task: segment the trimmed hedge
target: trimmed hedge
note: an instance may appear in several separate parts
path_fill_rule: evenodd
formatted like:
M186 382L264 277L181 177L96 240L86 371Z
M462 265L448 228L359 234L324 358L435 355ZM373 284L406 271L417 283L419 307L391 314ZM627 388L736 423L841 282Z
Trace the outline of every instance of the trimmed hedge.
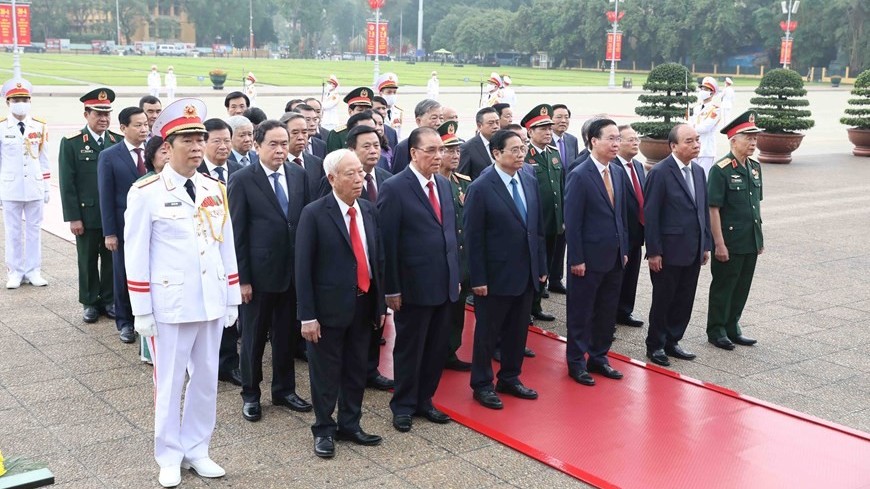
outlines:
M638 97L640 105L635 108L635 113L653 121L631 123L631 127L640 134L653 139L666 139L671 129L677 124L685 121L689 105L697 99L691 94L695 87L694 78L686 67L677 63L667 63L655 67L650 73L642 88L649 93L643 94Z
M758 96L751 99L752 109L759 114L755 124L769 133L791 133L811 129L814 125L814 121L810 117L812 112L802 107L809 107L809 102L805 97L806 91L802 77L796 71L780 68L769 71L764 75L755 91Z
M840 119L840 123L859 129L870 129L870 69L863 72L857 77L853 88L851 92L855 97L848 101L849 107L845 109L846 116Z

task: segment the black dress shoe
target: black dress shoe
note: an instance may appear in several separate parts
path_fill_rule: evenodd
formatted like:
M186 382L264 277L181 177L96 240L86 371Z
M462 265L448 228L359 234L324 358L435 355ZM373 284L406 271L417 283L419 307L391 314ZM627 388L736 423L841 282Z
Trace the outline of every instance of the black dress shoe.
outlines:
M466 372L471 370L471 363L459 360L458 358L451 358L446 362L445 367L447 369L457 371Z
M451 419L448 415L433 407L432 408L421 411L420 410L417 414L425 418L431 422L439 424L445 424L451 421Z
M709 343L719 348L726 350L735 350L735 344L730 340L726 337L721 337L714 339L708 339Z
M136 339L136 336L133 325L126 325L128 326L123 326L119 333L119 337L120 341L127 344L134 343Z
M300 397L294 392L283 397L273 398L273 405L284 406L294 411L301 412L308 412L312 410L312 405Z
M475 390L473 394L473 398L484 407L497 410L503 409L503 404L500 398L496 392L490 388L488 389L483 389Z
M739 336L729 338L733 343L738 345L745 346L751 346L757 343L756 339L751 338L741 335L737 335Z
M493 350L493 360L500 363L501 361L501 353L500 349L497 348Z
M335 446L334 442L333 437L328 436L326 437L314 437L314 451L315 455L321 458L330 458L334 457L335 453Z
M113 320L116 319L115 308L114 304L110 304L105 306L104 310L102 312L106 317Z
M377 435L368 434L361 430L355 433L346 433L342 431L337 431L335 435L335 440L350 441L358 445L367 446L374 446L379 445L382 441L382 437Z
M578 383L588 386L595 386L595 381L591 375L585 370L569 370L569 376Z
M374 388L380 390L387 391L395 388L395 384L394 380L387 378L382 375L378 373L376 376L372 377L367 380L367 387Z
M547 289L545 288L540 291L541 298L546 299L550 298L550 295Z
M242 380L240 370L239 368L235 368L227 372L223 372L219 373L218 380L232 384L238 386L242 386Z
M560 282L554 282L549 285L548 290L548 291L559 294L563 294L563 295L567 293L567 290L565 286L559 281Z
M541 311L537 311L539 312L533 312L532 315L533 318L542 321L554 321L556 317L548 313Z
M617 321L617 323L627 326L634 327L641 327L645 324L644 321L638 319L630 314L631 315L620 317Z
M646 355L652 362L658 365L667 367L671 365L668 357L663 349L659 349L654 351L648 351Z
M99 313L97 308L92 306L85 306L83 313L83 321L90 324L95 323L99 317Z
M395 429L401 432L407 432L411 430L412 424L412 417L409 415L395 415L393 418L392 423Z
M664 350L667 355L684 360L691 360L695 359L697 355L693 353L682 348L680 345L677 344L672 346L666 346Z
M260 420L262 416L261 406L259 402L245 402L243 405L243 418L248 421L255 422Z
M608 364L599 365L595 364L590 364L586 367L590 373L597 373L611 379L618 380L623 378L623 374L617 370L613 368Z
M525 386L521 383L514 384L510 384L499 381L496 385L495 390L500 393L506 393L522 399L527 399L532 400L538 398L538 393L534 390Z
M534 351L527 347L525 347L523 353L525 357L532 358L536 357L536 353Z

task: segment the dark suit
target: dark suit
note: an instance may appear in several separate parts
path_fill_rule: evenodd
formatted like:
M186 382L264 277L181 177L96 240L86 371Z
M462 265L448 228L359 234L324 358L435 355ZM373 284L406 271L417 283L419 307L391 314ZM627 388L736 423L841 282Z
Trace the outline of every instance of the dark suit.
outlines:
M324 159L327 153L326 150L326 145L325 141L316 137L309 137L310 149L310 153L319 158Z
M614 195L614 204L610 201L602 176L591 157L568 173L566 186L565 211L568 275L567 312L567 359L569 371L586 370L587 362L584 355L589 353L589 364L603 365L608 363L607 354L610 348L615 328L616 311L623 270L623 257L628 254L627 215L625 207L624 173L619 168L611 169L610 173ZM570 272L570 267L585 263L586 271L584 276L580 277Z
M450 305L458 299L460 280L455 218L450 184L443 176L433 175L441 212L441 223L437 219L434 209L415 174L410 167L383 183L379 190L378 206L386 259L385 278L385 295L401 295L402 308L395 312L396 338L394 350L394 367L396 386L390 405L394 415L409 415L432 408L431 399L437 388L447 356L450 327Z
M318 130L317 134L314 136L323 141L326 142L327 139L330 132L331 131L322 127L319 127Z
M124 256L124 213L127 207L127 195L130 188L140 176L136 164L124 141L100 152L98 163L98 183L103 236L116 236L118 244L117 250L112 253L115 315L116 326L119 331L126 326L132 327L134 321L127 283Z
M241 286L251 285L253 292L252 300L241 307L241 352L242 396L245 402L258 402L260 398L260 383L263 379L262 358L268 333L271 342L273 367L272 394L273 399L295 393L296 387L293 356L299 333L296 324L296 294L294 286L294 255L296 232L303 207L309 202L308 178L304 170L295 164L283 163L289 210L280 209L271 178L267 177L262 165L251 165L233 174L228 189L228 197L233 226L240 281Z
M695 194L694 200L682 171L683 166L671 155L652 167L646 178L644 207L646 251L648 257L662 256L662 269L658 273L650 272L653 286L652 301L649 318L649 330L646 342L648 352L676 345L682 338L691 316L699 273L704 253L711 249L712 240L709 219L706 178L704 170L697 164L690 162Z
M562 136L564 138L565 154L560 154L562 161L566 163L566 165L571 163L577 158L579 151L579 144L577 138L565 131ZM556 136L554 133L553 138L553 144L558 150L560 149L559 145L556 141Z
M584 148L577 155L573 160L569 160L569 161L565 166L566 175L577 166L586 161L589 157L590 153L588 149Z
M325 176L322 159L310 153L303 151L302 156L305 171L308 178L308 187L313 198L315 195L315 191L320 188L321 181ZM287 163L298 166L294 161L291 154Z
M539 277L547 274L547 262L537 180L518 170L515 176L522 185L527 216L523 218L498 171L494 170L476 180L469 186L465 206L463 227L469 255L470 287L487 286L487 296L475 296L475 312L476 322L472 360L471 387L476 390L492 387L493 373L491 360L497 342L500 338L501 360L498 380L508 384L519 384L533 295L540 287Z
M243 167L248 166L259 163L259 158L257 153L252 150L250 150L247 155L250 161L249 165L242 166L240 162L236 158L235 152L231 151L229 156L228 161L238 164Z
M460 162L456 171L471 177L473 180L480 176L481 172L486 168L492 165L492 160L490 155L487 151L486 146L483 141L482 137L479 133L460 146Z
M398 136L396 130L391 127L387 125L384 125L384 135L388 143L390 148L395 148L398 144Z
M232 370L240 368L240 359L238 351L239 330L238 322L232 326L224 328L222 332L219 354L218 374L220 378L227 378L232 376ZM224 183L233 174L237 171L243 168L240 164L228 158L224 166ZM219 178L218 176L210 173L207 165L204 161L197 169L197 171L213 178ZM231 151L230 155L232 158L233 154Z
M553 254L549 268L549 280L551 284L561 282L564 275L564 267L566 246L564 233L555 236ZM555 140L556 135L554 134L553 145L559 150L561 160L566 168L563 174L566 175L569 170L566 166L576 159L579 147L577 138L565 131L562 136L564 140L564 154L562 154L560 145Z
M618 319L628 318L634 310L638 277L642 260L642 249L644 242L644 226L641 220L641 205L643 194L643 189L646 179L644 165L633 158L631 164L641 190L641 197L639 201L632 180L626 172L624 182L627 214L629 243L628 260L625 267L617 314ZM611 164L626 168L618 157Z
M374 168L375 187L378 194L382 184L387 179L393 176L390 172L378 167ZM319 182L317 196L322 197L332 192L332 187L325 175ZM360 198L365 200L369 200L366 183L364 180L362 192Z
M379 317L386 312L383 290L384 257L375 204L360 199L358 219L362 219L368 251L368 266L371 276L370 287L365 295L358 292L356 271L357 265L346 223L336 198L331 194L309 204L301 214L296 242L295 268L298 304L298 320L303 321L318 319L322 335L317 343L307 342L312 400L316 419L312 429L314 436L334 436L336 428L351 435L360 431L361 408L365 383L366 348L375 324L379 325ZM338 424L331 418L338 401Z
M393 152L390 167L391 173L398 174L408 167L411 158L410 155L409 139L406 139L398 143L391 148Z

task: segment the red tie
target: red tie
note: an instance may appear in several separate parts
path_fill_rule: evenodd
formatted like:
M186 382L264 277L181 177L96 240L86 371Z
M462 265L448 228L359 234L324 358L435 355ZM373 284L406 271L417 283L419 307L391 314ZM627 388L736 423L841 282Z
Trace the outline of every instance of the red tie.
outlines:
M146 169L144 164L143 153L143 148L133 148L137 155L137 172L139 176L142 176L146 173Z
M349 233L352 248L357 264L357 286L363 293L368 292L370 285L370 281L368 265L366 259L363 244L356 223L356 209L352 207L347 210L350 217Z
M429 200L432 206L439 224L442 224L442 219L441 208L439 203L436 197L434 189L435 185L434 182L431 181L426 184L429 190L428 195Z
M630 161L625 165L629 170L631 177L634 190L639 206L639 221L641 225L644 225L644 198L643 193L632 162Z
M294 157L294 162L301 167L303 164L303 162L301 158L297 157L295 159Z

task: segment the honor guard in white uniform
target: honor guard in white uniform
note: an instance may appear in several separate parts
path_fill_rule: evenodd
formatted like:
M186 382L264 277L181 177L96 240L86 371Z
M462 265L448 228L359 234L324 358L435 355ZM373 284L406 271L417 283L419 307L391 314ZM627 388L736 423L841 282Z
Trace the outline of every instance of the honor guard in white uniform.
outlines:
M503 87L501 91L502 95L501 102L506 103L512 106L516 108L517 100L516 94L513 88L511 88L512 82L511 78L506 74L502 74L502 81Z
M255 102L257 95L257 90L255 84L257 80L253 73L249 72L246 77L244 82L245 86L244 92L248 97L250 102L249 106L252 107L256 106Z
M699 103L693 107L689 120L691 126L699 133L701 146L700 153L695 162L702 167L707 175L717 156L716 149L716 139L722 120L722 112L718 102L714 96L717 94L718 88L716 80L709 76L704 78L696 94Z
M175 98L175 92L177 88L177 80L172 66L167 67L167 72L164 77L164 85L166 86L168 102L172 102Z
M430 79L427 83L427 98L434 100L438 100L440 89L440 84L437 73L436 71L432 71Z
M335 75L330 75L326 83L327 90L326 94L321 101L322 110L321 111L321 127L328 131L335 129L339 124L339 117L338 108L341 98L337 90L339 82Z
M166 488L180 484L180 468L191 468L203 477L222 477L226 472L209 458L209 444L215 424L219 349L223 328L235 323L241 298L232 226L228 210L226 187L217 180L196 171L203 160L205 129L202 121L206 113L205 103L196 99L182 98L166 107L155 122L153 129L163 137L171 158L161 173L136 182L129 192L125 231L127 279L136 331L148 339L154 367L155 458L160 467L159 483ZM185 374L190 377L185 391Z
M722 118L723 124L727 123L732 120L731 115L733 109L735 97L735 93L733 85L733 80L729 77L725 77L725 86L721 93L721 99Z
M490 79L486 82L485 87L488 99L483 106L487 107L491 107L501 102L502 97L501 92L502 84L502 80L499 74L492 71Z
M398 78L395 73L389 72L380 76L377 81L377 90L380 96L386 100L387 104L387 116L384 123L392 128L396 131L398 139L402 139L402 135L403 109L396 105L398 85Z
M156 65L152 65L151 70L148 76L147 81L150 95L155 97L159 97L161 85L161 78Z
M18 288L22 282L38 286L48 285L41 275L41 228L44 204L49 201L50 166L45 150L47 139L47 127L44 121L30 116L32 84L23 79L14 79L6 82L1 89L11 114L0 120L0 196L2 200L5 232L5 261L7 273L7 288L12 289Z

